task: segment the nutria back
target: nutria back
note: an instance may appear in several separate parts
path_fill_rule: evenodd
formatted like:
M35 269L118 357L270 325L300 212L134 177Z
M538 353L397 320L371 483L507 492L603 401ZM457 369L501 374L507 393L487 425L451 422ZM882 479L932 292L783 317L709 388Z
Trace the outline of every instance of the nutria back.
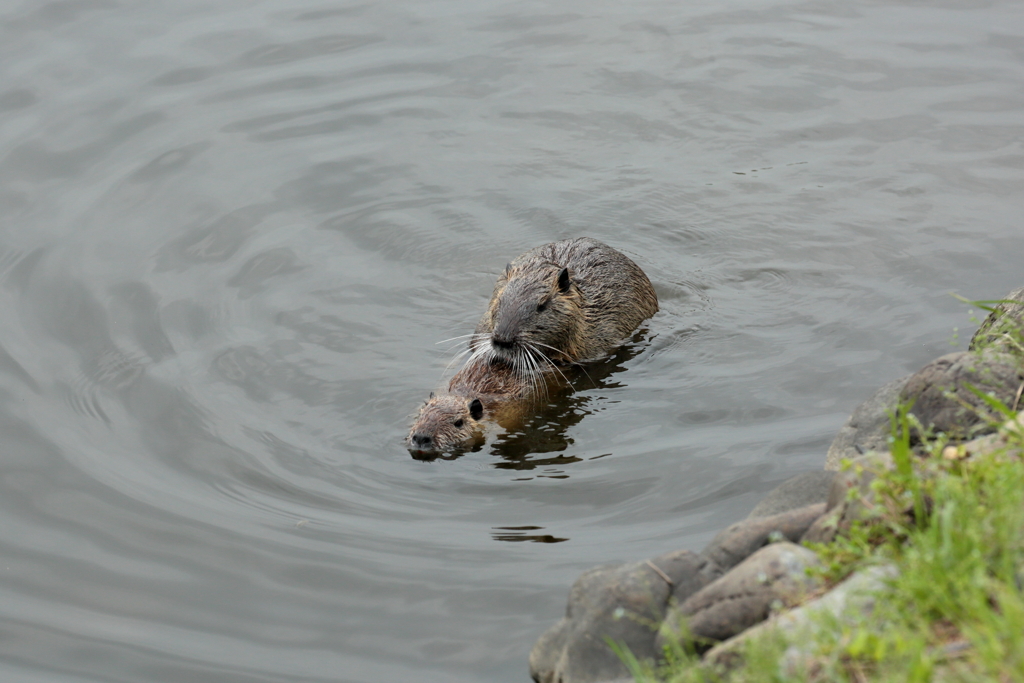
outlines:
M618 347L642 322L658 311L657 295L645 273L628 257L598 240L583 237L546 244L526 252L512 261L498 278L487 310L476 327L475 351L483 350L514 365L521 375L542 369L545 360L558 364L575 363L600 358Z

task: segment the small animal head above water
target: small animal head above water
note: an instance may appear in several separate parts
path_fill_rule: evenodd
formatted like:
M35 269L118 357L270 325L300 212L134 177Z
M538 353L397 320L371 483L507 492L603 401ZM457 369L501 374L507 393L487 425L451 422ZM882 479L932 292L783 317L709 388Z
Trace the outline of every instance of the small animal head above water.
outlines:
M543 370L551 361L576 360L575 350L584 320L582 295L574 282L570 269L548 262L532 262L508 265L496 284L488 309L476 329L477 337L473 340L474 352L484 352L512 364L521 375Z
M429 398L420 409L406 439L406 446L415 457L434 456L441 453L472 446L482 440L482 430L479 421L483 418L484 408L480 399L450 394L437 396L432 393Z

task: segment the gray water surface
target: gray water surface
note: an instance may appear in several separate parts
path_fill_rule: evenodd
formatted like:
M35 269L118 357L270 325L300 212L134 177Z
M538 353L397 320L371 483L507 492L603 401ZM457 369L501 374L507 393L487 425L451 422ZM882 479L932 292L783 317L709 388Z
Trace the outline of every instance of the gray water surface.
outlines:
M509 3L474 0L377 2L65 0L6 3L0 16L0 680L41 682L525 682L529 646L562 615L570 583L592 564L702 546L720 528L744 516L763 493L793 474L821 467L829 441L852 409L875 388L966 342L973 329L968 308L948 294L991 300L1024 283L1024 4L1017 2L794 1ZM470 332L504 263L534 245L585 234L624 250L650 274L663 308L627 346L519 433L495 435L483 449L449 461L415 462L401 446L410 415L441 379L454 350L436 342Z

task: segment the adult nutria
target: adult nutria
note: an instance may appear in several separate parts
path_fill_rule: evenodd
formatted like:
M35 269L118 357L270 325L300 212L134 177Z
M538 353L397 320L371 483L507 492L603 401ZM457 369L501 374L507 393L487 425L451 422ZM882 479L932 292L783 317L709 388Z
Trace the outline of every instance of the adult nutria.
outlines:
M647 276L632 260L611 247L588 237L545 244L526 252L512 261L498 278L488 308L478 324L469 344L470 358L449 383L446 394L432 397L422 406L405 442L411 451L430 453L444 451L481 438L480 421L484 415L501 424L522 416L540 396L546 396L551 385L565 376L559 367L599 359L618 347L642 322L658 311L658 299Z

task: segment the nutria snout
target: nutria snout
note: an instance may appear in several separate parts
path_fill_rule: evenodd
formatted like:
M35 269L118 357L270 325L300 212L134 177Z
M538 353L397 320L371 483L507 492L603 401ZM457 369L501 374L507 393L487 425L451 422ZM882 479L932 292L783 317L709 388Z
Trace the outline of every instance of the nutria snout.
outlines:
M405 442L414 453L440 453L482 439L482 418L497 422L521 419L553 384L566 381L560 366L599 359L617 348L643 321L658 312L658 299L648 278L632 260L607 245L588 237L546 244L526 252L509 263L497 281L487 309L477 326L469 344L470 358L448 384L447 393L431 397L420 409Z

